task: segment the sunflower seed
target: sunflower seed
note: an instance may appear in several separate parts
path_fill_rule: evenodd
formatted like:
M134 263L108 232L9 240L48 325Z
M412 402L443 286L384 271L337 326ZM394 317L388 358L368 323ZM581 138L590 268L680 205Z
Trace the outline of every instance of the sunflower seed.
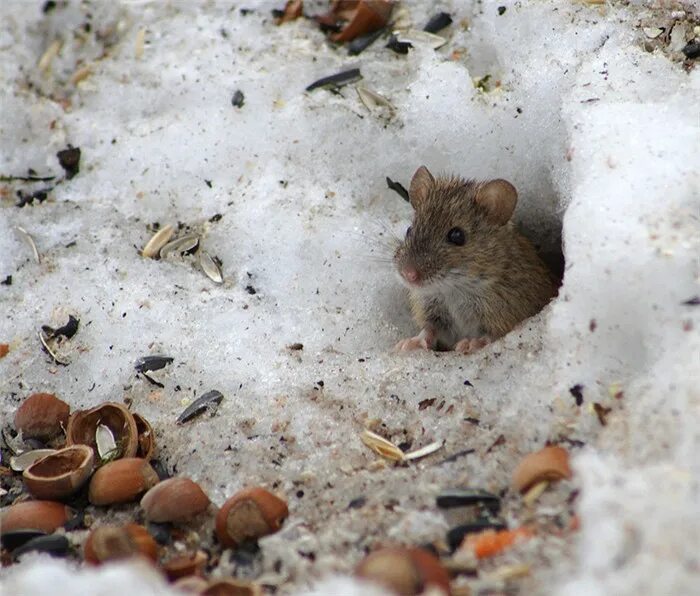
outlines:
M211 390L196 400L185 409L177 419L177 423L180 424L187 422L209 410L214 413L224 397L222 393L217 390Z
M40 263L40 257L35 243L31 235L23 228L17 225L15 229L21 233L31 248L35 259L37 263Z
M386 108L393 114L396 109L386 97L363 86L356 86L356 90L361 101L366 108L372 113L376 111L377 109Z
M56 450L50 449L35 449L37 450L28 451L15 455L10 458L10 465L11 469L18 472L22 472L36 462L43 458L56 452Z
M199 244L199 237L195 234L189 234L171 241L161 248L159 252L161 259L176 255L179 256L186 253L195 252Z
M305 91L310 92L319 88L324 88L337 89L341 87L354 82L362 78L359 68L353 68L336 74L321 78L306 87Z
M41 329L38 333L39 338L44 348L54 361L56 363L60 365L67 366L70 362L59 358L49 345L44 333Z
M489 510L496 511L500 508L500 499L497 495L481 489L453 489L444 491L436 497L436 502L437 506L443 509L476 505L485 505Z
M221 270L218 264L214 260L205 250L200 253L200 265L205 274L213 281L218 284L223 283L223 278Z
M38 67L40 71L46 72L50 67L53 60L60 50L61 48L61 40L55 40L47 49L41 57L38 63Z
M446 39L440 36L424 31L414 29L410 29L406 31L394 31L398 43L408 43L414 45L426 45L436 50L438 49L447 43Z
M13 551L12 554L15 559L28 552L35 551L44 552L53 556L63 556L67 554L71 544L65 535L51 534L52 535L40 536L32 539Z
M423 29L423 31L434 34L448 26L453 22L450 14L444 12L440 12L432 17Z
M0 535L0 542L4 548L11 552L32 539L46 535L46 533L40 530L32 529L17 529L9 532L5 532Z
M98 424L95 434L95 440L99 456L101 460L111 459L119 450L112 432L110 428L103 424Z
M135 363L135 369L141 373L158 370L173 362L174 358L160 355L152 355L152 356L139 357Z
M174 232L173 226L168 224L155 233L142 250L142 256L146 258L154 258L164 246L168 243Z
M439 441L435 441L421 448L411 452L405 453L404 458L405 460L409 460L418 459L429 455L439 450L443 446L443 442Z
M369 430L365 430L361 435L362 442L374 452L383 457L392 461L403 461L405 457L403 451L398 447L389 441Z

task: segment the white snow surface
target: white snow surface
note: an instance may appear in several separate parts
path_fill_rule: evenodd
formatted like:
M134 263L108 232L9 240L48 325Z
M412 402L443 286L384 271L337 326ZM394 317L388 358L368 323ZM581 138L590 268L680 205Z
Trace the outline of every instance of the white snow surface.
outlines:
M700 75L659 50L646 51L640 19L689 18L696 6L527 0L408 2L401 4L418 29L439 9L453 14L447 45L437 51L417 44L405 57L388 51L381 40L355 58L330 44L311 19L275 26L269 10L284 2L70 2L44 16L40 2L5 0L0 9L0 175L62 174L55 153L70 144L81 148L80 174L57 185L45 202L16 208L15 190L43 186L0 182L0 281L11 274L12 285L0 285L0 341L11 345L0 365L1 424L8 426L21 399L36 391L52 391L76 409L126 399L154 425L162 461L200 483L217 506L244 485L259 484L286 495L292 513L282 532L261 541L264 578L287 593L361 594L365 588L343 577L372 545L391 541L415 544L443 537L448 525L433 503L436 492L451 485L504 489L520 456L564 436L586 444L573 452L580 529L567 551L550 553L532 570L531 592L573 595L691 593L700 581L700 307L683 303L700 294ZM411 207L386 187L386 175L405 184L421 163L435 172L511 180L519 190L518 223L546 252L556 252L561 234L567 271L560 294L542 313L476 355L392 353L395 341L416 331L391 263L392 235L402 235L411 218ZM168 587L139 568L126 566L74 571L65 563L32 555L2 574L8 594L77 594L165 593ZM202 235L202 247L223 261L224 284L214 285L193 263L150 260L139 256L156 223L188 226ZM405 467L378 467L358 435L374 419L384 437L417 448L435 440L446 442L439 453ZM316 79L357 65L364 85L388 97L397 109L391 120L368 112L350 85L337 93L303 90ZM42 324L61 325L70 313L80 318L80 330L66 347L69 366L57 366L40 348L36 333ZM187 404L214 387L225 395L217 413L178 427L174 420ZM156 374L163 390L135 375L134 360L149 353L172 356L175 363ZM63 43L46 74L36 64L55 38ZM38 265L16 225L32 234L41 257ZM487 74L501 86L484 93L472 81ZM594 401L612 409L603 427L592 409ZM443 465L441 459L471 446L477 453ZM583 384L584 404L576 407L568 388ZM86 64L92 73L75 86L70 76ZM365 509L348 510L348 501L365 495ZM230 104L235 90L245 93L242 108ZM142 57L136 51L140 30L146 35ZM307 4L307 13L323 12L322 2ZM486 451L501 434L506 445ZM434 398L436 405L419 409L419 402Z

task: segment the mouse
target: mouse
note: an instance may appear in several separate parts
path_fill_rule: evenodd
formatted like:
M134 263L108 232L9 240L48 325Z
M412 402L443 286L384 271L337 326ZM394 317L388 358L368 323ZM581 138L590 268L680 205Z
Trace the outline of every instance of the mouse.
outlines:
M412 177L408 194L414 213L412 222L394 252L393 260L401 282L407 288L413 317L421 331L416 335L396 343L397 351L425 350L454 350L468 355L506 334L523 321L539 312L558 292L559 282L539 256L533 244L517 230L512 220L518 197L515 187L508 181L501 179L478 181L456 177L434 177L425 166L420 166Z

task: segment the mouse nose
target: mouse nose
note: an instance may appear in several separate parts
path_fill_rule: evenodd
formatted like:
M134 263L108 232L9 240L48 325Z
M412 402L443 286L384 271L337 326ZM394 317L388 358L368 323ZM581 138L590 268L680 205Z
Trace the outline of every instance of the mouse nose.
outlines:
M418 271L415 267L409 266L404 266L401 271L402 276L410 283L418 283L420 280L420 275Z

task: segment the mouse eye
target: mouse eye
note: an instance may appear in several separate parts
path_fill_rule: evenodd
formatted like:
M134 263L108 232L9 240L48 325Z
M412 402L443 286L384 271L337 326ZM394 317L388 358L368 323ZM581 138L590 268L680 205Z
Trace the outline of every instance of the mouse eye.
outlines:
M447 241L452 244L460 246L464 245L465 241L465 235L463 230L458 227L454 227L448 232L447 237Z
M412 226L409 226L406 231L406 237L407 239L410 235L412 230Z

